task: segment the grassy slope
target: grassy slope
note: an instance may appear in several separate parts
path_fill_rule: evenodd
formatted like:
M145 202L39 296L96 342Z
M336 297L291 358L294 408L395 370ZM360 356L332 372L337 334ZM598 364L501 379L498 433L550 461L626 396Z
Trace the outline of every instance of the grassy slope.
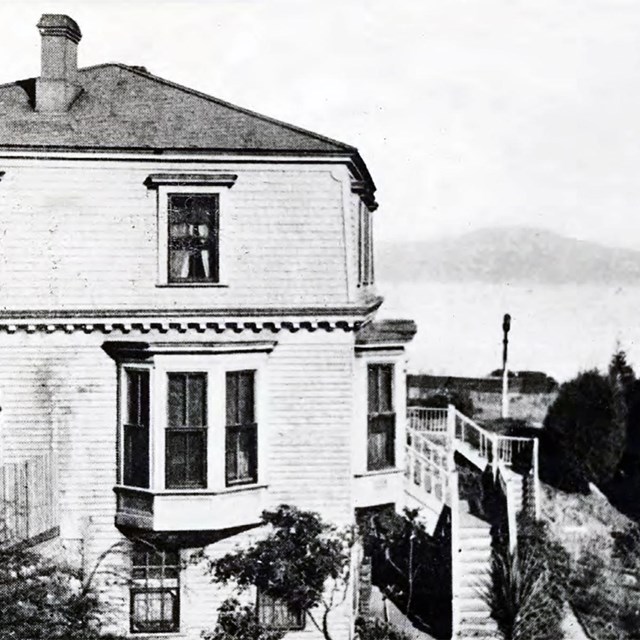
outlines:
M622 531L631 520L619 512L595 486L589 495L568 494L542 483L543 494L542 505L542 518L548 522L552 534L570 553L573 558L577 560L581 553L587 550L599 557L608 570L600 575L599 582L586 586L586 590L595 601L611 598L615 600L621 592L619 585L620 571L615 569L616 562L612 558L613 541L611 535L612 531ZM626 638L603 616L594 611L594 615L584 614L579 615L580 621L593 639Z

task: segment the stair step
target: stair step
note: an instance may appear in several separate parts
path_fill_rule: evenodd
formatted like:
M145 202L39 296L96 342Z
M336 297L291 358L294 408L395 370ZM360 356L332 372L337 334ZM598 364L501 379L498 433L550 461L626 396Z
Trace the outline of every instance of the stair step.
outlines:
M497 631L498 627L496 621L490 617L477 618L471 617L467 617L466 615L461 617L459 624L459 628L469 630L473 629L484 630L493 630Z
M479 582L474 584L460 585L456 591L456 595L461 599L465 600L478 598L483 599L483 594L487 592L488 588L488 582L486 583Z
M482 559L472 558L466 559L458 557L458 565L460 569L461 575L475 573L473 574L481 573L489 575L491 571L490 563L486 560Z
M458 558L464 561L477 560L483 560L489 563L491 559L491 548L463 548L458 550Z
M477 527L468 527L460 526L458 532L459 538L491 538L490 527L483 528Z
M491 577L488 572L474 574L470 573L460 576L459 585L460 590L467 588L468 589L474 588L476 591L485 589L490 585Z
M462 617L474 617L472 618L481 617L490 617L490 606L485 599L476 595L475 597L464 598L460 597L457 600L458 607Z
M490 548L492 545L492 541L490 536L484 536L480 537L465 537L459 538L458 543L460 547L469 548Z

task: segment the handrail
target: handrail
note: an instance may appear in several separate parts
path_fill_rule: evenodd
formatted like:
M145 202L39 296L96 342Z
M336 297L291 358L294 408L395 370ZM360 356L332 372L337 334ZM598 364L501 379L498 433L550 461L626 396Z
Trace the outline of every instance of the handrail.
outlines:
M513 492L513 488L510 482L505 477L500 465L498 469L498 480L506 499L507 513L507 520L509 544L509 548L511 552L514 552L517 546L517 515L514 504L515 504L515 498Z
M446 466L447 456L447 450L443 447L436 444L416 430L408 429L407 434L405 475L412 485L434 496L445 504L448 500L448 470Z

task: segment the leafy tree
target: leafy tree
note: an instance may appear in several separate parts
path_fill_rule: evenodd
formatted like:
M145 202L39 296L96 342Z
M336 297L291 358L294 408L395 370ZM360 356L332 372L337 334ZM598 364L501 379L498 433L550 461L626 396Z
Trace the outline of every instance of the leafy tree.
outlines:
M273 597L282 599L292 607L305 611L312 622L323 634L326 640L332 640L329 624L329 614L346 600L353 538L350 531L341 531L323 521L318 514L282 504L275 511L263 511L262 519L270 528L269 533L249 547L233 551L218 559L209 560L209 569L216 580L224 584L234 582L241 590L253 585ZM316 618L315 608L320 608L320 619Z
M613 478L623 455L626 438L626 425L624 419L624 399L620 390L622 375L617 368L617 364L612 363L610 376L604 376L595 369L581 373L561 386L557 398L547 413L541 438L541 473L544 479L563 489L587 491L589 481L601 486Z
M247 605L241 605L236 598L229 598L222 603L218 610L218 617L215 629L210 632L204 632L202 636L203 640L280 640L284 635L284 631L269 629L260 623L253 608Z

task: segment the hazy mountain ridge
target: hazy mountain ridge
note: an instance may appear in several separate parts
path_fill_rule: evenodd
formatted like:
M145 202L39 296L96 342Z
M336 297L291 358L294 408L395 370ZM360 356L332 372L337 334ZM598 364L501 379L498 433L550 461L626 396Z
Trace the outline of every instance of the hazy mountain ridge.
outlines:
M531 283L558 284L640 284L640 251L612 247L566 237L546 230L531 228L506 227L481 229L458 236L427 241L391 242L379 241L377 247L377 273L382 281L427 280L438 282Z

